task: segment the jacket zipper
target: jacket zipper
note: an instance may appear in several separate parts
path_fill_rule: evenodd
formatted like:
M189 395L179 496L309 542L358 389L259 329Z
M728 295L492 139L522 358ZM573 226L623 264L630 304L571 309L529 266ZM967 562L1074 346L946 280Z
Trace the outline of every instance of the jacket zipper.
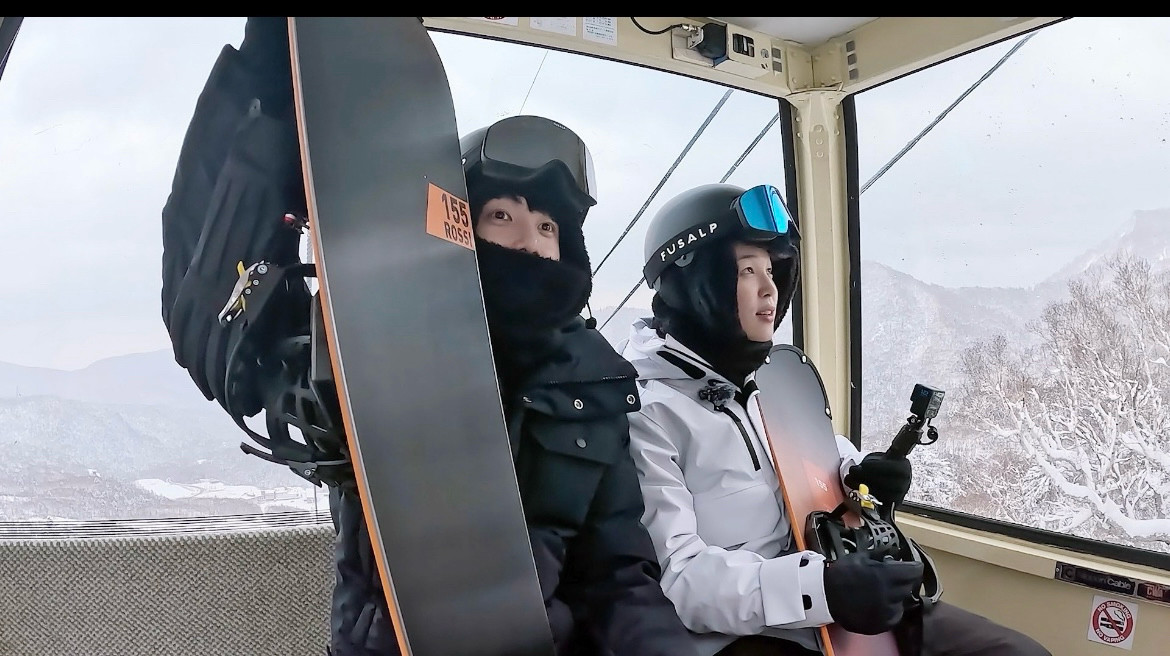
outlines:
M758 456L742 422L734 413L725 406L719 406L718 410L732 418L740 433L751 457L755 470L760 472L761 466Z

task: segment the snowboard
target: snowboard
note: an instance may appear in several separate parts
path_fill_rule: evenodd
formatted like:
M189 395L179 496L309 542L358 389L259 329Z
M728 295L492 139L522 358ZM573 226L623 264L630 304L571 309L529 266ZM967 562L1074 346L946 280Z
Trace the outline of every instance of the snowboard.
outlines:
M525 523L488 336L452 98L441 59L419 17L288 18L289 46L310 233L327 345L351 459L389 609L402 653L423 656L552 655L553 645Z
M846 498L839 472L840 458L831 421L831 411L822 381L812 361L798 347L777 344L772 350L769 359L756 373L755 381L760 390L758 398L765 431L781 485L786 508L797 550L813 549L814 542L805 530L810 512L836 510ZM847 632L835 623L819 629L826 656L899 656L894 631L872 636ZM851 511L842 518L851 527L857 526L861 518Z
M13 44L23 20L23 17L0 17L0 77L2 77Z

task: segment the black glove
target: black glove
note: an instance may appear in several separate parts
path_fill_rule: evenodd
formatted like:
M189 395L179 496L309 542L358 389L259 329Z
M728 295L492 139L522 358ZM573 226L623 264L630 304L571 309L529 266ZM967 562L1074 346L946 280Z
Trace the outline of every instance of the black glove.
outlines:
M843 556L831 563L826 563L823 577L826 602L834 621L847 631L869 635L878 634L892 629L901 621L905 602L921 583L923 575L923 563L890 560L878 560L867 553L855 552Z
M905 498L911 485L912 475L912 466L908 459L900 456L892 457L884 453L869 453L859 464L851 466L844 479L844 484L856 490L861 483L867 485L871 494L884 504L901 504Z

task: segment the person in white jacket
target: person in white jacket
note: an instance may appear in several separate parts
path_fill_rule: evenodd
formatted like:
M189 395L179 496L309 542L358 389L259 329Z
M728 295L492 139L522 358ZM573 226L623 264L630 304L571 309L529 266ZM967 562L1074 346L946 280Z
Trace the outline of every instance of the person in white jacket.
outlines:
M756 399L754 375L772 347L774 332L789 307L798 279L798 234L775 187L764 185L746 190L729 184L699 186L671 199L656 215L647 232L645 278L654 291L653 316L634 323L630 337L617 348L638 370L641 409L630 416L631 446L645 502L644 520L664 572L660 583L704 655L735 656L760 653L777 656L821 653L816 628L834 622L853 632L874 634L893 629L901 620L905 601L922 582L922 565L851 554L827 565L821 553L796 550ZM944 603L937 603L922 622L922 654L1047 656L1050 652L1026 636ZM878 499L900 504L910 487L911 463L876 452L863 457L848 439L837 435L841 479L848 485L867 484Z

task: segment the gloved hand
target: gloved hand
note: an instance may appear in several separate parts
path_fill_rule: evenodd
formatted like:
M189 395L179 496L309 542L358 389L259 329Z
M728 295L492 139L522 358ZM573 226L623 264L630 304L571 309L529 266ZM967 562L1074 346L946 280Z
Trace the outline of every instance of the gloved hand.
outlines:
M912 475L912 466L908 459L900 456L892 457L882 452L876 452L866 455L862 462L851 467L844 478L844 484L856 490L861 483L867 485L871 494L884 504L901 504L905 498L911 485Z
M863 551L845 555L825 565L823 579L827 607L835 622L848 631L868 635L878 634L893 628L901 621L905 602L921 583L923 575L923 563L897 561L890 559L880 560Z

